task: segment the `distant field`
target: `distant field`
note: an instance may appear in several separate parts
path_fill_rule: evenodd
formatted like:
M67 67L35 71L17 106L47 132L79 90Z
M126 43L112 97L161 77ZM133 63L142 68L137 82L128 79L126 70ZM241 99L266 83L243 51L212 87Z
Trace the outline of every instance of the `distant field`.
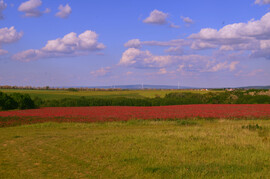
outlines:
M98 97L105 98L118 97L137 98L141 98L146 97L153 98L157 96L164 97L167 93L176 92L187 92L202 93L206 93L209 91L200 91L180 90L132 90L112 91L83 91L73 92L65 90L26 90L0 89L0 91L7 93L24 93L28 94L32 97L39 97L43 99L52 99L73 98L77 98L82 96L87 97Z
M181 105L165 106L145 107L123 106L114 106L80 107L51 107L36 109L22 110L0 111L0 127L11 126L32 123L47 122L51 121L56 122L91 122L114 121L124 121L138 119L166 120L189 119L199 118L216 119L270 119L270 104L202 104L200 105Z
M4 128L0 128L0 178L268 178L270 174L270 138L269 134L270 120L191 120L193 121L136 121L101 123L47 123Z

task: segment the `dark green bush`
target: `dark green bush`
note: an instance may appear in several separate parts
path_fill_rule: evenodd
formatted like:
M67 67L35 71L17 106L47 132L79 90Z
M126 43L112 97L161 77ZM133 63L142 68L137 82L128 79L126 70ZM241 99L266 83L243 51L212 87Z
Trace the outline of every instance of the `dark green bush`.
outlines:
M14 99L7 95L1 92L0 93L0 110L6 110L15 109L19 106L18 105Z
M18 105L18 107L16 108L23 109L31 109L35 108L35 104L34 102L28 94L14 93L13 93L9 96L14 99Z

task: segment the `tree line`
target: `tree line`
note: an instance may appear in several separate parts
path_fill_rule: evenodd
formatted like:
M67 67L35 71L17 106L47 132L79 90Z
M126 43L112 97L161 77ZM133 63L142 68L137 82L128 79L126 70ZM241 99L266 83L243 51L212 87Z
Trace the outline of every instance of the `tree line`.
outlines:
M163 98L159 97L151 98L127 98L123 97L111 98L84 97L76 98L68 98L53 100L44 100L35 96L32 100L28 94L24 94L16 93L8 95L0 92L0 110L17 109L28 109L42 107L69 107L92 106L153 106L174 105L197 104L270 104L270 96L266 95L258 95L258 93L254 93L250 94L250 91L234 91L230 92L221 92L215 93L211 92L203 94L187 92L178 92L170 93L166 94Z

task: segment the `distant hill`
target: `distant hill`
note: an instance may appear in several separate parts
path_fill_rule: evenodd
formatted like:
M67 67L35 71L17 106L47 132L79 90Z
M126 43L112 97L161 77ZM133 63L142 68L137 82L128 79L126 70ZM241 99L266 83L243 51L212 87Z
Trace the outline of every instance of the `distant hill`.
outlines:
M178 89L178 86L166 85L145 85L138 84L134 85L121 85L105 86L73 86L71 87L78 88L82 87L93 88L100 88L107 89L112 88L129 89ZM196 89L195 87L179 86L179 89Z
M178 86L168 85L146 85L136 84L134 85L122 85L104 86L67 86L69 87L65 86L64 88L82 88L80 87L89 88L94 88L107 89L111 88L126 89L134 89L132 90L141 89L178 89ZM236 87L234 88L241 89L270 89L270 86L246 86L242 87ZM179 86L179 89L205 89L203 88L194 87L184 86ZM210 89L224 89L222 88L207 88ZM231 88L229 87L223 87L226 88Z

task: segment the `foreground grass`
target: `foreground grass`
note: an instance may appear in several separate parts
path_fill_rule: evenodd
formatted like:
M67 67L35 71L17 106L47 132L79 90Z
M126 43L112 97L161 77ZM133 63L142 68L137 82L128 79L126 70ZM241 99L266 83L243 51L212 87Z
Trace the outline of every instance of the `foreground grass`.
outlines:
M48 100L48 99L52 100L53 99L74 98L78 98L83 96L86 97L92 97L109 98L116 97L137 98L142 98L146 97L153 98L157 96L164 97L166 94L174 92L187 92L202 93L206 93L210 91L200 91L180 90L132 90L112 91L81 91L75 92L64 90L31 90L11 89L0 89L0 91L1 91L8 94L11 93L24 93L29 94L32 98L37 97ZM219 91L214 91L217 92L221 92Z
M270 120L192 120L186 121L138 121L84 124L80 123L46 123L4 128L0 128L0 178L89 178L93 177L102 178L219 178L266 178L270 176L270 138L269 134Z

